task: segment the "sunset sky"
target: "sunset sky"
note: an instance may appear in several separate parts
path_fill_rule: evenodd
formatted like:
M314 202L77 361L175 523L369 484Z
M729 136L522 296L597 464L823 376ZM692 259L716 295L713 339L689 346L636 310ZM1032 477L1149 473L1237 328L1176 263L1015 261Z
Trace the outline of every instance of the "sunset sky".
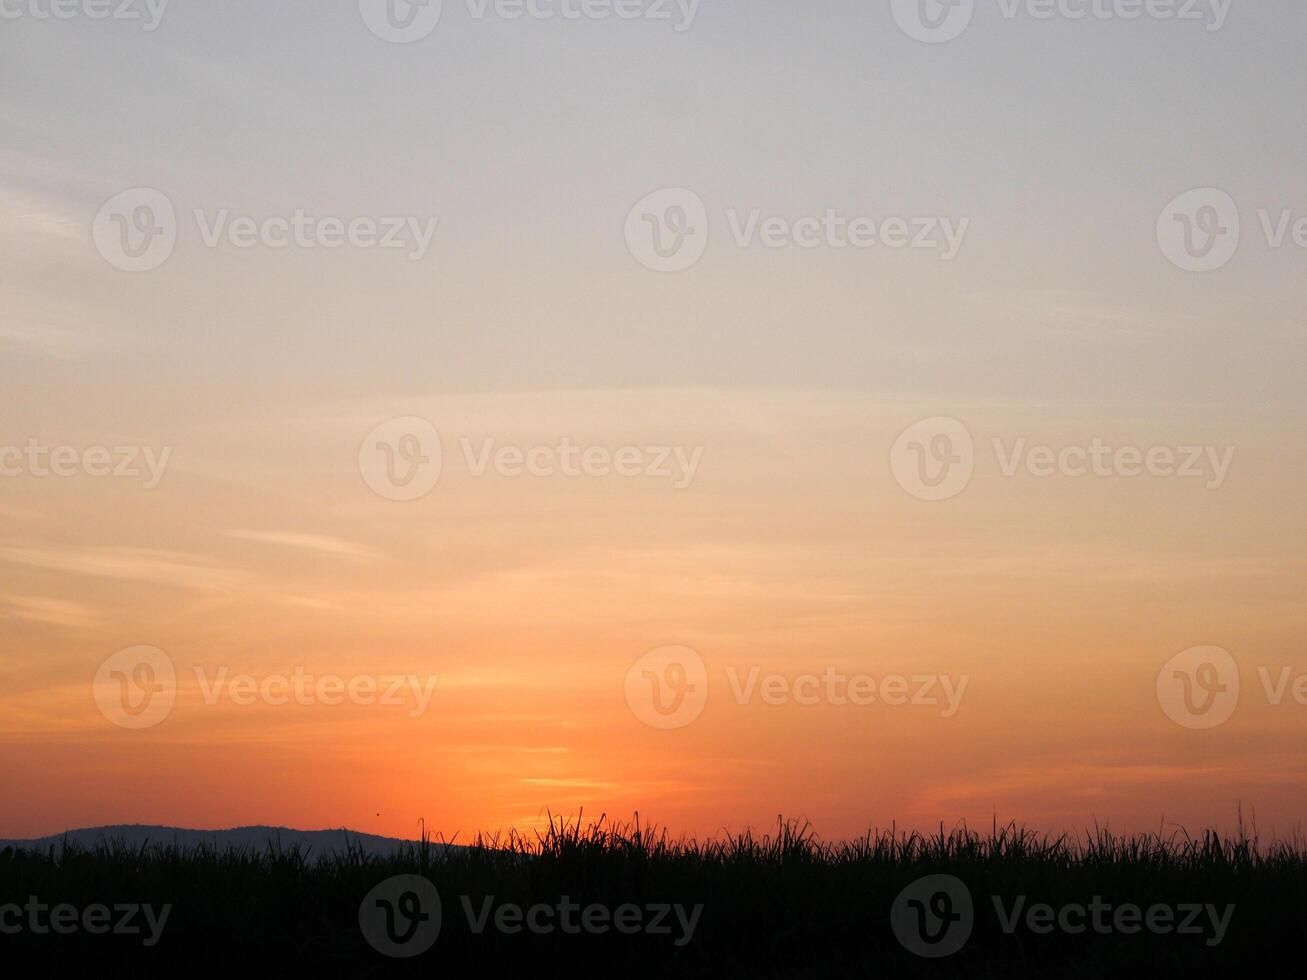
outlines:
M0 24L0 839L106 824L345 826L395 836L538 827L546 812L647 818L696 835L807 817L824 836L1010 818L1044 830L1231 825L1240 802L1266 835L1292 833L1307 806L1306 707L1292 693L1307 664L1305 247L1270 241L1259 212L1307 218L1301 5L1236 1L1223 23L1006 18L986 3L960 38L929 44L906 36L883 1L703 0L684 31L672 20L504 19L449 0L431 35L402 45L373 36L357 2L171 1L154 31L134 21L16 17ZM967 221L956 258L928 249L736 246L732 220L818 217ZM207 703L198 675L288 676L298 668L320 676L437 678L428 705ZM205 244L217 215L261 221L302 211L316 218L438 221L427 250ZM955 713L930 704L741 703L732 681L757 674L967 678ZM1237 202L1243 238L1231 262L1210 272L1184 272L1159 248L1159 215L1191 188L1218 188ZM701 260L679 273L648 269L623 239L633 205L662 188L688 189L705 205L709 241ZM94 231L105 204L136 187L159 190L177 211L177 248L157 269L130 273L105 260ZM96 672L118 650L160 649L176 667L176 703L163 721L138 731L114 723L96 703ZM1238 666L1239 705L1219 727L1178 725L1159 702L1158 672L1183 650L1225 649ZM702 714L679 728L651 727L627 698L628 671L647 653L673 645L698 652L708 679ZM1091 447L1201 449L1198 476L1004 472L1016 447ZM905 481L899 437L922 419L957 420L974 443L974 475L949 500L922 500ZM439 483L415 501L376 491L375 432L392 420L426 419L441 438ZM558 448L563 442L611 458L634 449L639 475L476 472L485 447ZM38 475L26 460L28 446L132 448L164 464L160 476ZM1290 672L1280 704L1264 689Z

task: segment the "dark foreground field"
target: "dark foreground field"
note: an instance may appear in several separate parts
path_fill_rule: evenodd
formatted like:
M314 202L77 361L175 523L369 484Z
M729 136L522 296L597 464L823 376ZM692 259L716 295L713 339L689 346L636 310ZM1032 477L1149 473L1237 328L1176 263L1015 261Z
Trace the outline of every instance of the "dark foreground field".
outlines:
M241 853L156 847L0 851L0 962L15 967L29 959L51 975L400 976L760 977L1011 976L1235 976L1250 972L1300 941L1307 902L1307 859L1302 848L1214 836L1122 838L1099 832L1077 840L1044 838L1009 827L981 835L960 831L930 837L885 833L846 843L821 844L801 826L783 824L775 834L682 842L637 826L597 824L560 823L541 837L481 841L467 848L420 847L395 857L266 851Z

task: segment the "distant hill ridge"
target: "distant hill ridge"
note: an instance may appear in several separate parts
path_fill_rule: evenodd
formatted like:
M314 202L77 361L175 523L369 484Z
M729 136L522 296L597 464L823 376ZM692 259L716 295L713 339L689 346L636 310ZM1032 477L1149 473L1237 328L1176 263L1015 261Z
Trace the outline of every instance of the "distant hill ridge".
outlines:
M70 830L64 833L28 840L0 840L0 849L7 847L44 850L67 842L91 849L100 843L117 842L136 848L147 844L193 846L204 844L223 850L250 850L265 851L271 846L286 851L296 848L315 855L330 852L343 852L352 847L374 855L387 855L421 843L413 841L366 834L343 828L329 830L305 831L279 827L256 826L219 830L197 830L175 827L143 825L116 825Z

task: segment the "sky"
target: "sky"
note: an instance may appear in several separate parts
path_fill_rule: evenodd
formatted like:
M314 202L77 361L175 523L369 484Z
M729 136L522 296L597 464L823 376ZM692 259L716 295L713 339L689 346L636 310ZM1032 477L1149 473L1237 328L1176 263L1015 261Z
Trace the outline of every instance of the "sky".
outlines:
M1292 834L1307 802L1300 739L1307 716L1304 537L1307 202L1300 46L1307 10L1287 0L1162 3L1135 18L1130 0L829 2L623 0L624 19L601 1L403 3L135 0L104 19L95 0L0 0L0 786L0 838L106 824L343 826L396 836L537 827L552 813L651 819L693 835L807 817L824 836L1012 819L1044 830L1229 826L1242 806L1267 836Z

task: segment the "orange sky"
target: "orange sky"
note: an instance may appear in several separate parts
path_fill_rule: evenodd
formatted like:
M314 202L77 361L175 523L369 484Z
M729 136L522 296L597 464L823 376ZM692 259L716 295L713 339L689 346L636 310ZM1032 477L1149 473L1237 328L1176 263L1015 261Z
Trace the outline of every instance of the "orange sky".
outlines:
M893 404L850 395L685 390L547 394L503 400L471 395L405 403L401 410L440 422L446 464L437 488L416 502L387 501L367 488L357 466L358 441L385 415L369 404L225 420L219 428L175 434L170 468L157 490L122 480L12 478L5 483L0 624L7 653L0 699L0 779L0 835L40 835L79 825L142 822L211 827L264 823L413 835L420 820L446 834L538 825L544 812L640 815L691 833L769 824L777 814L810 818L829 837L881 826L1014 818L1053 831L1107 820L1124 829L1231 821L1241 801L1266 832L1291 830L1304 801L1302 762L1294 746L1307 706L1267 703L1256 668L1303 670L1301 514L1290 491L1304 464L1283 454L1290 433L1210 418L1130 423L1081 406L1058 416L1018 404ZM1182 445L1197 431L1240 450L1222 488L1174 479L1004 476L988 442L1026 435L1032 442ZM666 479L473 476L456 446L459 433L481 436L488 418L499 442L532 445L563 432L582 445L703 445L694 484L678 491ZM437 677L426 711L404 704L207 704L197 676L292 674L297 666L313 674ZM978 444L975 478L956 499L925 503L895 484L888 453L899 431L938 407L966 420ZM777 703L736 696L750 674L820 675L829 668L842 675L968 678L954 714L929 704ZM1159 668L1177 652L1203 643L1223 646L1239 661L1244 693L1234 717L1214 731L1188 730L1165 717L1154 690ZM164 650L177 667L177 702L163 722L141 731L121 729L98 710L91 688L97 666L117 650L142 644ZM670 643L694 648L705 663L709 694L698 719L669 731L648 727L627 704L626 673L639 656Z

